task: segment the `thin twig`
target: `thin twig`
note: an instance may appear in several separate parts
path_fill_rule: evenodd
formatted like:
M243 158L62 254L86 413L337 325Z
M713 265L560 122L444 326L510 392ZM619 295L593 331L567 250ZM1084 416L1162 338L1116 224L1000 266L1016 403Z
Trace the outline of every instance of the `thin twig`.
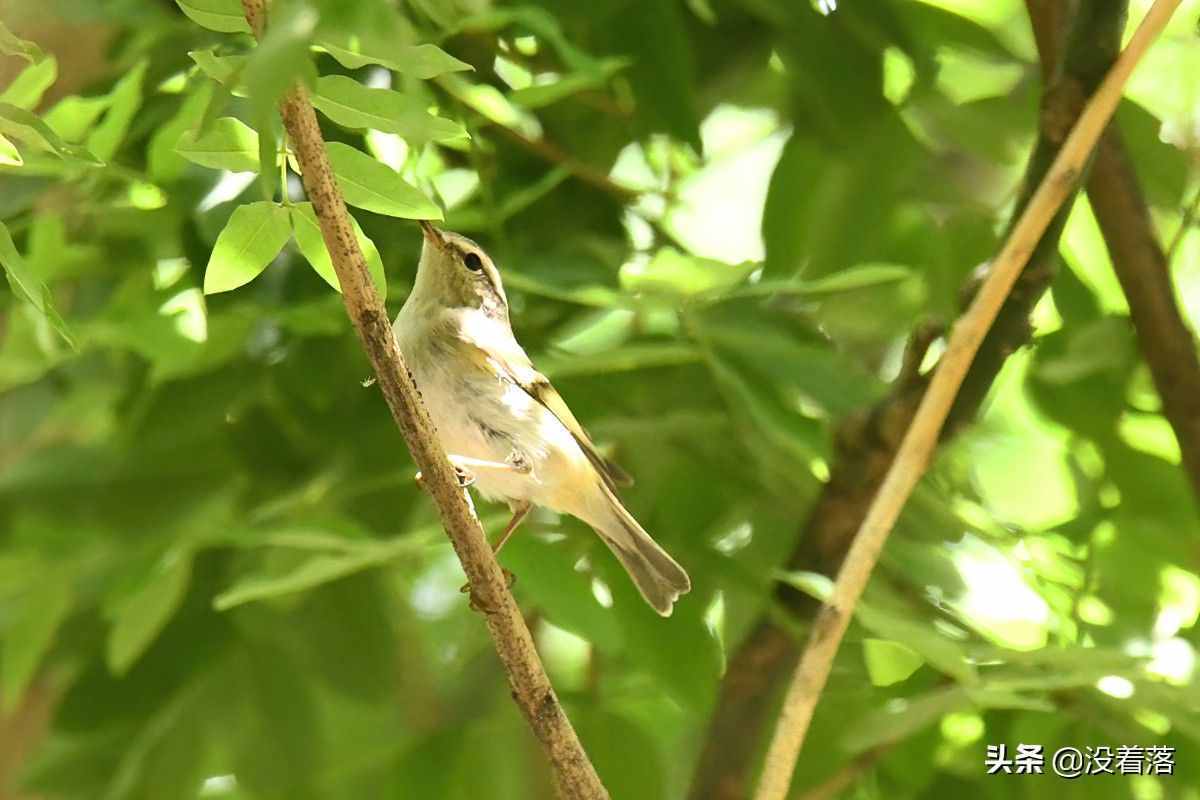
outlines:
M486 622L499 657L507 673L514 698L550 759L560 796L573 799L608 798L608 794L583 749L560 704L536 652L532 637L510 592L464 489L460 488L454 472L436 440L435 431L393 337L387 313L372 284L327 157L324 140L305 88L298 84L287 92L280 104L280 113L302 169L302 180L317 217L338 278L347 312L371 361L382 392L438 510L440 519L469 579L472 593L485 612ZM262 38L265 22L264 0L241 0L245 16L257 38Z
M581 181L610 195L622 204L635 201L642 194L637 190L623 186L613 181L608 175L571 155L550 140L543 138L534 138L527 136L513 127L489 120L497 130L518 145L547 161L564 166L571 174Z
M971 305L955 325L945 352L879 491L869 509L836 580L831 597L818 616L793 678L766 758L762 780L757 793L758 800L782 800L786 796L797 759L817 703L853 609L861 595L897 517L928 464L961 382L1001 305L1061 203L1072 192L1095 145L1120 100L1124 85L1134 66L1167 22L1180 0L1157 0L1134 36L1080 116L1049 171L1010 234Z

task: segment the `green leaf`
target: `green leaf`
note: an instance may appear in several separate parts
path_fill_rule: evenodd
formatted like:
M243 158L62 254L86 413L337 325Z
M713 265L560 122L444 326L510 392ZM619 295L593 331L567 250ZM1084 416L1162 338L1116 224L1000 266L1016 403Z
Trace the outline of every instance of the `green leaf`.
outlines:
M360 543L350 552L315 556L304 561L296 568L283 575L270 577L254 576L244 578L214 598L213 605L216 610L225 611L244 604L302 592L388 562L397 558L418 553L429 547L436 534L433 528L414 532L401 539L383 543L374 541Z
M474 69L471 65L451 56L435 45L429 44L394 46L384 42L369 41L360 36L347 34L338 38L324 37L318 40L320 47L326 51L343 66L350 69L357 69L367 64L376 64L406 75L420 79L430 79L446 73Z
M170 620L183 601L190 580L193 554L189 551L172 550L157 562L138 590L122 602L114 615L113 625L107 638L106 657L109 670L116 675L123 675L148 648Z
M72 599L70 583L49 573L46 578L32 582L32 587L12 610L3 638L4 643L0 671L0 698L3 710L11 710L24 693L53 641L56 632L71 610Z
M142 83L148 64L144 59L121 78L109 95L110 104L102 122L87 138L87 148L101 159L107 161L111 159L116 152L142 102Z
M294 235L299 249L315 270L331 287L340 292L340 286L321 232L312 204L307 202L291 206L291 218ZM373 242L367 237L353 217L351 217L357 240L362 251L373 282L382 299L386 299L386 278L380 254Z
M446 34L451 35L462 33L476 34L493 32L512 27L535 34L539 40L546 42L567 68L573 71L593 71L598 61L574 44L571 39L563 30L558 18L548 10L531 5L513 7L496 8L461 18Z
M713 260L687 255L669 246L659 250L648 263L634 261L622 266L620 278L623 287L636 292L663 292L689 295L704 292L717 292L741 283L759 266L749 262L738 265L732 265Z
M56 330L68 345L74 348L75 344L69 329L52 304L48 287L30 271L12 239L7 227L0 221L0 265L4 268L14 292L39 312Z
M468 107L492 122L518 131L528 136L537 137L538 127L536 119L512 103L506 95L490 84L474 82L462 76L456 75L446 75L439 82L440 87Z
M668 770L664 761L664 756L652 734L658 732L644 722L639 723L605 708L600 704L590 704L573 711L572 716L581 737L587 744L588 753L612 797L638 798L642 800L661 800L670 796L666 789Z
M289 239L291 233L287 208L272 202L262 201L239 206L232 214L226 226L218 236L205 271L204 294L213 294L238 288L257 277L276 256Z
M374 158L351 146L337 142L329 142L326 147L334 174L348 204L381 214L408 219L441 220L441 210L417 189L406 182L391 168Z
M50 56L25 68L0 95L0 102L6 102L21 108L32 109L39 103L45 90L53 84L57 77L57 60Z
M1046 701L1000 690L953 686L931 690L925 694L907 698L904 704L889 704L858 719L844 729L843 744L851 752L861 752L884 743L901 741L952 712L967 710L974 707L1052 712L1056 708Z
M833 580L827 576L820 573L809 571L781 571L776 573L776 578L810 597L823 603L827 603L832 597L834 585Z
M556 379L584 375L610 375L627 371L675 366L703 362L704 354L697 348L687 344L669 342L623 345L622 346L593 353L556 356L551 355L538 360L541 371L549 377Z
M195 128L199 122L214 90L214 84L207 82L202 82L197 89L185 98L174 116L156 130L149 143L146 154L148 175L155 181L166 182L175 180L187 167L187 162L176 149L176 145L186 132Z
M223 117L214 121L207 131L198 137L192 132L187 132L180 139L175 151L186 159L202 166L238 172L257 171L259 167L259 140L257 132L236 118Z
M430 141L439 142L461 141L469 138L463 127L449 120L429 114L420 100L391 90L368 88L349 77L336 75L319 77L312 99L313 105L335 123L357 129L374 129L400 135L415 147Z
M16 37L0 20L0 54L18 56L31 62L40 61L43 57L43 52L35 43Z
M190 51L188 54L204 74L221 84L229 88L234 96L245 97L245 90L239 87L241 75L249 59L247 55L231 55L219 56L211 49Z
M529 110L545 107L583 91L600 88L606 85L610 78L631 63L625 58L610 58L602 61L597 70L566 75L550 83L541 83L512 91L509 95L510 101L514 104Z
M227 33L250 33L250 28L245 18L241 3L237 0L177 0L177 4L185 15L201 26L211 30Z
M856 620L865 628L892 643L910 650L915 658L929 663L934 667L964 683L977 683L978 675L974 665L966 657L961 646L928 625L910 618L883 606L881 590L873 589L855 606L854 613ZM777 578L800 591L824 603L832 597L833 583L828 577L814 572L795 571L775 573ZM888 652L886 656L902 665L907 663L897 652ZM865 653L868 658L867 670L871 670L870 655ZM876 654L883 652L876 648Z
M536 276L506 268L503 275L504 283L507 289L515 289L535 295L581 305L607 309L626 305L625 297L609 286L598 285L582 286L575 288L558 286Z
M622 639L618 621L610 609L603 607L594 596L591 576L574 570L579 555L561 542L550 543L533 536L516 538L504 549L505 565L522 579L513 587L523 607L537 607L554 624L579 636L607 651L619 649Z
M95 123L109 107L111 100L110 96L82 97L73 95L64 98L43 115L46 124L65 140L71 142L81 142Z
M67 143L41 119L27 110L5 103L0 103L0 133L8 135L32 145L52 152L67 161L74 161L90 165L100 165L104 163L85 148Z
M19 166L24 162L19 152L11 141L2 135L0 135L0 165Z
M904 681L914 673L924 662L918 654L906 646L897 642L883 639L868 638L863 640L863 651L864 661L872 684L876 686L887 686Z

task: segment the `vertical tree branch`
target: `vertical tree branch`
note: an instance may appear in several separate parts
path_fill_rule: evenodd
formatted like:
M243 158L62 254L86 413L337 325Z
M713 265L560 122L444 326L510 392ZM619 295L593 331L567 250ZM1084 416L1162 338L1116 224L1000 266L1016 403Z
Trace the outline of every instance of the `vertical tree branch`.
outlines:
M560 796L574 800L609 797L564 712L541 663L528 630L472 508L436 439L435 430L393 337L387 313L372 284L327 157L324 140L306 90L298 84L285 94L279 109L302 171L303 184L311 201L341 287L346 310L373 365L381 390L438 510L443 525L469 579L472 592L486 610L486 622L499 657L507 673L513 697L550 760ZM262 37L265 25L264 0L242 0L244 13L257 39Z
M1177 305L1166 256L1157 239L1146 204L1117 129L1113 126L1101 141L1086 189L1111 257L1112 265L1127 299L1141 354L1146 362L1162 402L1163 414L1174 429L1184 468L1200 501L1200 367L1195 340Z
M819 614L790 685L776 730L767 754L757 800L783 800L789 788L796 761L841 640L887 538L909 495L928 465L959 388L985 336L1020 273L1058 209L1074 189L1121 96L1125 83L1141 56L1165 26L1180 0L1156 0L1137 32L1084 109L1050 169L1017 222L970 306L953 328L945 354L933 376L895 458L856 535L834 585L831 598Z
M1183 466L1200 500L1200 364L1194 338L1179 309L1170 275L1169 258L1158 241L1138 179L1116 126L1110 126L1099 144L1087 184L1087 192L1111 258L1115 273L1127 299L1139 346L1163 403L1163 413L1175 432L1180 448ZM1026 0L1044 71L1056 59L1056 39L1050 31L1056 24L1055 14L1061 15L1062 0Z

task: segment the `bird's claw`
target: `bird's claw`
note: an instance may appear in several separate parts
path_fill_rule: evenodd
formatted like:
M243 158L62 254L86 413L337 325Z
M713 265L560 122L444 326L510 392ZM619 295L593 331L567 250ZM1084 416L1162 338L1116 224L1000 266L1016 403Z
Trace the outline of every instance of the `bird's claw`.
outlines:
M479 612L488 615L494 614L499 610L482 600L476 593L470 591L469 604L469 608L473 611Z
M474 474L462 467L454 465L455 476L459 487L464 489L469 487L474 484L475 480ZM418 471L414 476L414 480L419 488L426 489L426 483L422 472Z
M473 590L469 582L460 587L460 593L469 594L469 608L473 611L479 612L490 615L496 613L498 609L485 601Z
M462 594L469 594L469 606L471 610L489 614L497 613L498 609L485 601L472 589L469 582L462 585L459 590ZM501 567L502 572L506 582L506 586L510 588L516 583L516 575L511 571L506 568Z
M454 465L455 474L458 481L459 487L464 489L469 487L475 483L475 477L473 473L458 465Z

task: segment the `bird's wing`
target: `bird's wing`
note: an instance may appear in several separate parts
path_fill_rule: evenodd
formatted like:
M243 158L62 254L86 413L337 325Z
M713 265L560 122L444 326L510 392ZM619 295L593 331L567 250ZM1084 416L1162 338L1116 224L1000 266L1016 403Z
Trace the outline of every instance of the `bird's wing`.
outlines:
M633 485L633 479L624 469L602 455L547 377L535 369L527 355L515 340L509 337L510 344L497 347L494 342L489 342L486 348L467 335L463 340L473 346L475 358L483 362L490 361L501 376L508 378L554 415L571 434L608 487L615 492L617 487Z

